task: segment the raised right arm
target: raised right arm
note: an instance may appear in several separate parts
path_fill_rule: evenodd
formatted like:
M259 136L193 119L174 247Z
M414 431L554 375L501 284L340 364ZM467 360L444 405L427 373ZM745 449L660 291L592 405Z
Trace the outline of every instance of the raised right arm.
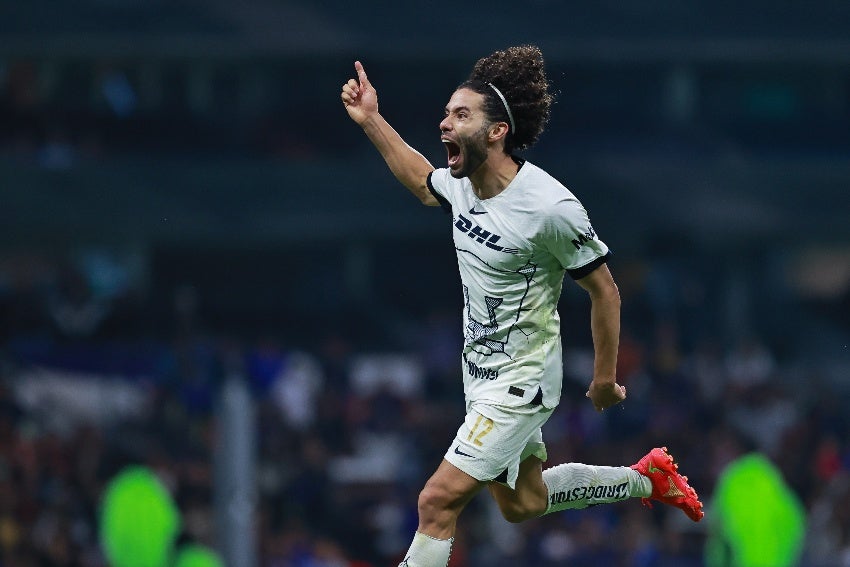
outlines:
M355 62L358 79L351 79L342 86L341 99L349 115L363 130L382 156L396 178L406 187L424 204L430 206L440 205L427 186L427 176L435 169L424 156L407 144L378 111L377 93L369 81L361 62Z

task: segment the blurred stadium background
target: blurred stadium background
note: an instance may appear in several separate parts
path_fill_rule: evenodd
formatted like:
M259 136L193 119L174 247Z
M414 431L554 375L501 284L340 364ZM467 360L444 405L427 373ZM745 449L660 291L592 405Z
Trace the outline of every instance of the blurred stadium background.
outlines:
M549 128L529 157L564 181L590 209L597 231L616 253L611 267L620 285L624 311L619 377L631 394L622 409L597 416L584 398L591 353L585 293L566 284L560 305L566 355L564 401L545 431L551 458L603 464L632 463L653 445L667 444L708 504L723 470L738 457L754 450L769 458L806 512L802 566L850 566L850 116L850 6L847 2L679 1L431 3L184 0L3 0L0 11L0 566L106 566L101 522L104 490L119 471L136 464L155 472L179 511L179 527L167 546L201 545L232 567L328 567L396 565L416 526L416 493L441 456L463 412L459 370L461 296L446 217L408 197L339 104L339 89L359 57L380 93L382 113L438 167L446 162L436 129L446 100L477 58L514 43L540 44L559 98ZM451 566L685 566L746 564L722 559L743 544L711 510L699 525L666 508L644 509L636 501L554 516L517 526L503 522L485 497L464 512ZM705 551L720 540L720 556Z

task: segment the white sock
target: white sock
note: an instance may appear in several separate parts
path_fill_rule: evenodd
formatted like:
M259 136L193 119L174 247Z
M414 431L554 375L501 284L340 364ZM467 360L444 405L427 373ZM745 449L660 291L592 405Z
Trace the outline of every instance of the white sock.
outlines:
M546 514L566 509L580 509L588 506L619 501L631 497L650 497L653 488L649 479L629 467L596 466L577 463L566 463L547 469L543 473L543 479L549 493Z
M421 533L417 531L414 536L413 541L402 562L398 567L446 567L448 563L452 548L453 538L446 540L437 539Z

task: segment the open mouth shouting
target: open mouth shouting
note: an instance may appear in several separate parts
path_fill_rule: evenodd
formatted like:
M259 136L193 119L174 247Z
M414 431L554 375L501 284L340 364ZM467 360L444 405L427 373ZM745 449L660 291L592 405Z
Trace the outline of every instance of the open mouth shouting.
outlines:
M448 165L450 169L457 170L460 166L462 159L461 147L455 142L443 136L441 140L444 144L447 150L448 158Z
M458 178L462 178L474 173L487 159L486 125L470 136L452 132L442 132L441 139L447 150L447 161L451 176Z

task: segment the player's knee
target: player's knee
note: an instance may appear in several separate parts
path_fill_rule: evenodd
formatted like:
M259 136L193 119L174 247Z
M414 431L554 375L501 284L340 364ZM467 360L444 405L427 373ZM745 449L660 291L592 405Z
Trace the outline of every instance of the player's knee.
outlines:
M500 510L505 520L511 523L520 523L540 516L545 512L545 508L531 504L518 501L512 501L508 502L503 502L499 504Z
M515 507L510 507L506 508L502 508L501 512L504 518L509 522L514 524L523 522L531 518L526 511Z
M436 518L446 513L450 507L448 492L433 484L428 483L419 494L418 505L418 510L420 518Z

